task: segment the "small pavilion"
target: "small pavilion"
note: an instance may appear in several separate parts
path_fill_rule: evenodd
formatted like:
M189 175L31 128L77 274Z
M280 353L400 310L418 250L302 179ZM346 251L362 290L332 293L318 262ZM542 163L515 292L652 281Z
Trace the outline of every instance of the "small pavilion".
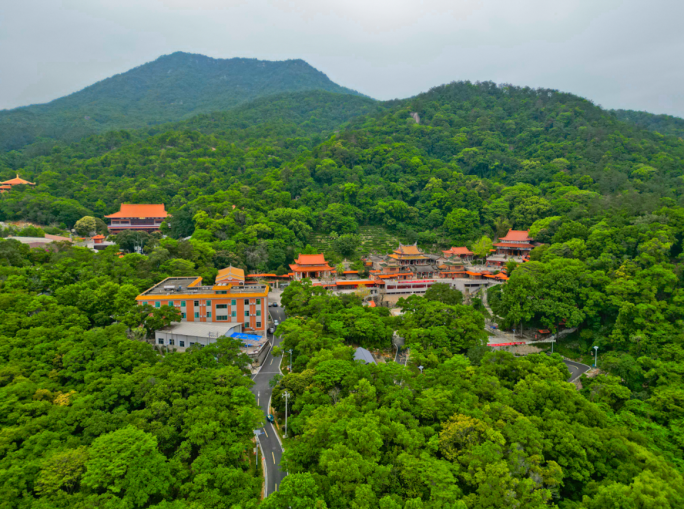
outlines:
M0 182L0 194L3 193L9 192L14 186L23 185L35 186L35 183L30 182L23 179L17 174L15 178L2 182Z

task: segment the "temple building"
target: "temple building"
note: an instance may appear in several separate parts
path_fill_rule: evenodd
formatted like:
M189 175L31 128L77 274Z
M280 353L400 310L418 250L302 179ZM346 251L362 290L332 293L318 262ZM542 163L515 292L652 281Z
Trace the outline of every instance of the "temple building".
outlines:
M471 261L473 257L474 253L470 251L467 247L453 247L448 250L443 250L442 252L447 259L455 257L463 261Z
M161 224L168 216L164 204L121 204L119 212L104 217L111 220L109 227L110 234L125 230L136 230L150 232L158 231Z
M506 236L500 239L498 243L493 244L496 249L496 255L513 256L523 256L528 255L530 251L535 247L532 244L533 239L529 238L528 231L520 231L510 229Z
M20 185L24 185L35 186L35 184L20 178L17 173L16 177L7 181L0 182L0 194L8 192L15 186Z
M401 245L388 256L398 261L401 266L422 265L431 263L431 258L423 254L423 253L417 246L417 244L411 245Z
M328 265L328 263L324 258L324 254L306 255L301 253L295 263L290 265L295 280L300 280L305 278L318 279L330 276L334 269Z

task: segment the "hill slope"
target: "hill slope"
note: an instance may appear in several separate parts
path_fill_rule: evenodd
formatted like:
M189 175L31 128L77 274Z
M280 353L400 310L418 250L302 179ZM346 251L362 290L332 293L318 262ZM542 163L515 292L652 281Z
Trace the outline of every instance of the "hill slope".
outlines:
M15 150L43 138L65 141L75 141L87 135L114 129L135 128L184 119L198 113L226 110L260 97L286 92L317 90L346 94L360 95L354 91L335 84L324 74L300 59L276 62L240 58L228 59L216 59L204 56L177 52L104 80L75 93L46 104L29 106L0 112L0 150Z
M626 110L612 110L621 121L632 123L664 135L672 135L680 137L684 137L684 119L678 117L662 114L654 114L642 111Z

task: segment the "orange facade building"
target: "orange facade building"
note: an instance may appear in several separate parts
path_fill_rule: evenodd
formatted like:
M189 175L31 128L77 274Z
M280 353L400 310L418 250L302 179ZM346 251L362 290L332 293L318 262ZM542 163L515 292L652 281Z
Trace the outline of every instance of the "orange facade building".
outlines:
M318 279L331 276L330 275L334 269L328 265L328 263L324 258L323 254L308 255L300 254L295 263L290 265L295 280L300 280L306 278Z
M104 217L111 220L108 230L112 233L125 230L134 230L151 232L158 231L161 224L168 216L164 204L121 204L119 212Z
M139 295L136 299L140 305L147 304L155 308L168 305L173 306L181 313L181 322L213 323L237 326L239 331L252 334L265 335L268 324L268 303L269 285L243 285L225 281L210 285L202 285L202 277L172 277L166 279Z

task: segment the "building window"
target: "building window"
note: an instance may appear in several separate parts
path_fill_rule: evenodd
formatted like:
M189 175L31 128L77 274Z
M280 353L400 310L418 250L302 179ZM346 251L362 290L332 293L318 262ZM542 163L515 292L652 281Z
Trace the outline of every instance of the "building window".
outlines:
M190 345L191 347L197 343L194 342L190 342Z
M199 318L199 312L195 312L194 315L195 318Z
M211 306L211 302L212 301L208 300L205 302L206 306Z
M186 319L186 313L181 313L181 317L182 319Z
M181 307L186 307L186 303L185 301L181 301Z
M236 311L232 311L231 315L232 317L236 317L237 315L236 316Z
M260 323L262 322L256 322L256 327L259 328L260 328L262 324Z
M261 310L257 310L256 312L256 316L260 317L261 315Z
M217 321L226 321L228 320L228 316L226 315L217 315L216 318Z
M194 305L195 307L199 307L199 301L194 301Z
M185 347L185 341L183 340L179 340L179 346L181 347Z
M155 301L155 306L156 308L160 308L161 306L161 302L157 301L156 303Z
M249 305L249 299L245 299L244 302L245 305Z
M174 339L170 339L169 341L169 345L173 346L175 345L175 341Z
M159 338L158 340L158 344L160 345L164 345L164 340L163 338Z
M236 301L237 300L233 299L231 301L231 306L236 306L237 304L236 305Z
M216 309L227 309L227 304L217 304L216 307Z
M249 317L249 310L245 310L244 315L245 317Z
M261 299L256 299L256 305L260 305L261 303Z
M223 295L227 294L227 291L216 291L216 294L220 294Z
M207 318L211 318L212 317L212 313L211 312L207 312L206 315Z

